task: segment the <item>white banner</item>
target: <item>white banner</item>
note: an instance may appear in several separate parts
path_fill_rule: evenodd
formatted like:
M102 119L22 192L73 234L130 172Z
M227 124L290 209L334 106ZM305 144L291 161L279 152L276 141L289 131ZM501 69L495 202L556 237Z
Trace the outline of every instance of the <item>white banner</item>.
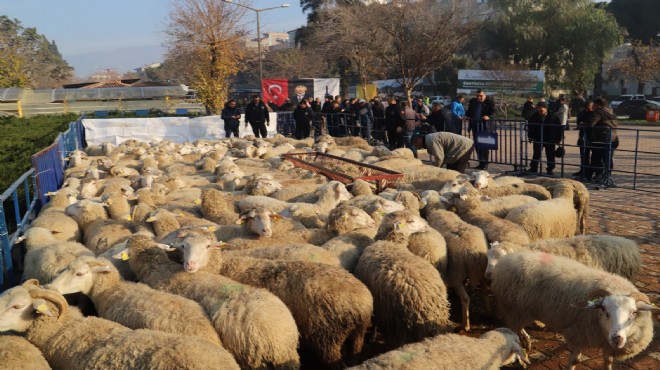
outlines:
M224 121L218 116L206 116L191 119L186 117L137 118L91 119L83 119L83 125L85 129L85 138L88 145L99 145L104 142L110 142L117 146L128 139L135 139L142 142L147 142L167 140L179 143L190 142L200 139L217 140L225 138ZM269 137L276 135L277 113L270 113L270 124L267 128ZM254 135L250 126L245 127L244 115L242 115L240 122L239 137Z
M326 94L334 96L338 96L340 92L339 87L339 78L327 78L325 79L315 79L313 84L314 88L314 98L319 97L322 101Z

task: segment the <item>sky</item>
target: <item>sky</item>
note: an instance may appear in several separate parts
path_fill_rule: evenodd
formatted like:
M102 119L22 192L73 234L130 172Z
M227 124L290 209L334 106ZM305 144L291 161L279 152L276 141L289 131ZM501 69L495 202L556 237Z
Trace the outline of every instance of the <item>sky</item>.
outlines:
M0 14L20 21L24 27L34 27L49 40L56 43L65 60L75 68L75 76L84 76L107 69L112 69L124 72L149 64L162 61L165 22L170 9L171 0L0 0ZM306 23L306 17L302 12L298 0L251 0L251 6L258 9L276 6L286 3L290 4L290 8L282 8L261 12L261 32L286 32L297 28ZM253 11L248 13L245 19L247 29L256 37L256 23Z

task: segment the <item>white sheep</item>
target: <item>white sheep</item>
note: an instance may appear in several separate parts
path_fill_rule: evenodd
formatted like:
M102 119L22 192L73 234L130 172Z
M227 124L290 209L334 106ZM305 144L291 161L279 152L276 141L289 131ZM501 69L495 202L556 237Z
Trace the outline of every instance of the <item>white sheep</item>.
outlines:
M350 357L361 351L367 329L371 324L371 318L373 311L373 300L369 291L360 281L341 268L315 263L296 261L274 261L235 256L224 254L209 248L211 244L206 238L190 237L184 240L184 267L187 272L206 271L221 274L242 283L265 288L280 298L287 306L295 319L301 334L302 345L309 348L318 355L324 363L336 366L342 365L342 346Z
M499 218L483 210L479 194L475 189L468 187L463 187L459 193L451 193L451 197L450 201L456 206L458 215L465 221L482 229L486 237L489 242L502 241L508 241L519 244L525 244L529 242L530 238L523 227L518 224L511 221ZM503 187L493 188L498 189Z
M569 237L575 235L577 220L577 214L574 208L573 198L574 194L573 186L567 183L561 183L554 187L553 199L525 204L509 211L505 219L522 227L530 238L530 242L549 238L558 238ZM506 241L502 239L489 239L489 242L500 241ZM505 240L520 244L526 244L523 242L516 242L512 240Z
M642 293L630 282L622 277L589 267L567 258L535 251L521 251L502 257L492 272L491 288L495 295L506 326L522 335L524 344L530 349L531 343L524 327L539 319L551 330L558 332L564 337L570 353L568 368L573 370L579 361L580 352L594 348L602 349L605 367L611 370L613 359L624 360L634 356L646 348L653 338L653 325L650 310L658 309L651 305L648 297Z
M611 273L619 275L633 281L641 269L642 262L638 245L632 240L618 236L604 235L581 235L567 238L540 240L523 246L505 242L492 244L488 252L488 266L486 270L487 277L491 274L499 259L508 254L522 250L532 250L570 258L591 267L598 268Z
M518 177L512 176L500 176L494 175L485 170L481 170L472 172L471 177L472 175L473 184L476 189L485 189L489 187L495 187L504 185L525 183L524 179Z
M559 179L545 178L537 178L533 179L524 180L528 183L541 185L552 191L555 186L561 183L568 183L573 187L574 195L573 201L577 214L578 223L576 226L576 233L586 234L586 223L588 218L590 195L589 191L584 184L578 181L563 178Z
M488 246L484 232L478 227L470 224L462 220L453 212L437 209L426 216L430 226L441 233L445 240L447 247L448 263L444 278L450 288L454 289L460 298L462 311L462 330L470 331L469 309L470 297L464 286L468 280L472 291L484 280L484 274L488 260L487 254Z
M224 193L215 189L210 188L204 190L202 193L201 204L201 208L204 218L220 225L225 225L232 224L239 218L239 214L235 211L234 203L227 194Z
M46 284L56 277L58 273L72 261L81 256L86 256L93 257L95 254L80 243L60 241L54 237L50 230L39 227L32 227L25 231L24 235L17 239L17 243L25 240L26 252L23 263L24 267L23 276L26 279L38 279Z
M281 300L266 290L241 284L223 276L201 272L193 274L186 273L180 264L171 261L162 249L157 246L151 239L143 236L134 236L127 243L130 264L142 282L154 288L180 295L198 302L204 309L210 318L224 345L235 357L242 368L257 369L271 367L281 369L298 369L299 359L297 351L299 333L294 320L287 308Z
M103 205L89 200L83 200L66 208L65 213L75 219L78 223L83 232L83 242L85 246L97 255L104 252L115 244L122 242L132 235L131 223L127 221L118 221L108 219Z
M20 370L51 370L50 366L39 350L27 340L21 337L13 335L0 335L0 363L3 369ZM5 307L0 307L1 310Z
M406 247L410 234L426 230L428 226L425 221L406 212L401 211L389 214L383 220L376 237L378 241L365 248L355 268L354 274L369 288L373 295L375 323L386 339L389 345L403 344L421 340L427 337L451 331L454 327L449 319L449 306L446 289L437 269L425 260L411 253Z
M348 369L352 370L383 370L406 369L467 369L496 370L506 365L518 362L530 364L526 354L521 347L519 338L510 329L500 328L485 333L478 338L474 338L456 334L445 334L425 339L424 341L407 345L372 358L357 366Z
M77 309L70 309L64 297L55 291L39 288L37 280L28 280L24 284L5 291L0 297L0 332L13 331L24 333L26 339L38 348L51 366L55 369L86 370L93 369L169 369L173 367L192 370L223 369L239 369L237 363L229 353L218 345L201 338L173 334L144 329L132 330L114 322L96 317L84 317Z

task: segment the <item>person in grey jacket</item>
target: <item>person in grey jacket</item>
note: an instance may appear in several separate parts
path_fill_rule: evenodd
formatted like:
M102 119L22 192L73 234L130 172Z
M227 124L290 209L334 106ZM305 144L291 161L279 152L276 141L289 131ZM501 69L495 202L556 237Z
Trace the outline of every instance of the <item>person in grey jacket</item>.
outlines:
M427 152L435 157L435 164L439 167L446 163L447 169L455 170L463 174L467 167L470 158L474 150L474 142L469 138L449 132L438 132L429 134L416 133L411 140L413 144L417 149L427 149Z

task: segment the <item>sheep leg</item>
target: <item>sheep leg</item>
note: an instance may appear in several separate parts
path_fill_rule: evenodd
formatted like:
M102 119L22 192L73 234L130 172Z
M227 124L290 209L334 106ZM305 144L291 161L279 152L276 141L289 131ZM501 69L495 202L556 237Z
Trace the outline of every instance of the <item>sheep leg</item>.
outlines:
M527 351L531 351L531 339L528 333L524 329L520 329L518 333L521 340L522 345Z
M568 369L566 370L575 370L576 366L580 361L580 352L578 351L571 351L569 356ZM605 355L606 359L609 356ZM608 370L611 370L611 366L610 369Z
M464 331L469 331L470 329L469 314L469 310L470 298L463 284L461 284L456 287L456 291L459 296L461 302L462 314L462 326Z
M604 353L604 362L603 360L605 370L612 370L613 366L613 357L606 353Z

